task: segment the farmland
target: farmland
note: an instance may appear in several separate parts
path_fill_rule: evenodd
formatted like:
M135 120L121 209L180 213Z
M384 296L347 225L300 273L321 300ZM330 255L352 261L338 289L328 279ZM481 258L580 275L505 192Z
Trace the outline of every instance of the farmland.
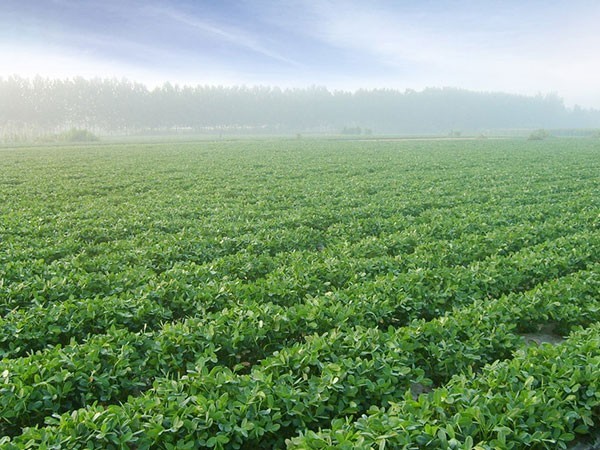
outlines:
M566 448L598 431L600 413L600 141L592 140L331 141L309 139L127 144L0 149L0 449L41 448L293 448L421 448L425 449ZM546 329L556 342L536 344L527 337Z

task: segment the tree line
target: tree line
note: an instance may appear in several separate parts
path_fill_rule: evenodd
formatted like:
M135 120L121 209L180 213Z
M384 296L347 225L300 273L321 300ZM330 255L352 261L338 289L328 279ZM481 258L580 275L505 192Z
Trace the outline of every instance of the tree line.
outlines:
M452 88L429 88L421 91L384 89L348 91L332 91L322 87L291 89L263 86L181 86L168 83L152 89L129 80L76 78L70 79L25 78L14 76L0 79L0 135L40 135L56 133L72 128L87 129L99 134L123 134L173 132L198 132L291 133L310 132L338 133L345 129L366 129L378 134L446 134L455 130L467 132L483 132L495 130L550 128L600 128L600 111L567 107L556 94L528 96L488 92L476 92Z

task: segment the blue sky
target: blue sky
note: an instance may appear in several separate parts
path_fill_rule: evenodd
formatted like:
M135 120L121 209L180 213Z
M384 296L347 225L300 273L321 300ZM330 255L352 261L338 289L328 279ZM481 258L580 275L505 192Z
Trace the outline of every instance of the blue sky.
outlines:
M246 85L274 85L285 87L325 86L331 89L386 88L408 89L448 86L484 91L500 91L524 94L557 93L569 104L600 108L600 2L591 0L537 1L445 0L441 1L341 0L239 0L171 1L145 0L0 0L0 78L11 75L57 77L124 77L156 87L166 81L183 84Z

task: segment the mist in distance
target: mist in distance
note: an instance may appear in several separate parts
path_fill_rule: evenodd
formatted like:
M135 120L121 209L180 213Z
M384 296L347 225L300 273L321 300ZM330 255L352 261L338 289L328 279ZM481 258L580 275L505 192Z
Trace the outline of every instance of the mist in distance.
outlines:
M190 1L42 0L4 0L0 5L0 121L3 133L44 133L79 125L109 133L175 129L241 129L277 132L336 132L361 127L377 133L445 133L454 129L474 131L513 128L600 128L600 85L596 80L600 69L600 35L595 31L600 20L600 4L589 0L505 2L455 0L414 2L336 0L246 1L194 2Z
M378 90L330 91L324 88L288 89L257 87L176 86L169 84L150 90L146 86L125 80L79 79L72 80L28 79L13 77L0 81L0 126L6 136L32 137L57 133L70 128L88 129L100 135L113 134L215 133L272 134L307 133L330 134L411 134L486 133L503 130L546 128L600 128L600 111L567 108L559 97L552 95L530 97L499 93L482 93L448 88L417 91Z

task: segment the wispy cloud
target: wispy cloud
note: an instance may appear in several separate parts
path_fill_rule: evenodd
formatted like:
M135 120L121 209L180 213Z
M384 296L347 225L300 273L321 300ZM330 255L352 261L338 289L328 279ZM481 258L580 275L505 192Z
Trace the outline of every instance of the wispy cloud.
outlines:
M251 84L276 84L282 86L326 85L334 89L385 87L420 89L429 86L451 86L481 90L500 90L519 93L556 92L571 103L600 107L600 88L596 79L600 69L600 34L596 31L600 16L600 3L590 0L473 1L467 0L425 0L418 2L383 0L222 0L215 2L140 0L28 0L3 0L0 4L0 76L36 68L41 75L56 73L62 65L64 72L75 73L133 77L141 81L162 79L180 83Z
M294 67L302 67L300 63L277 52L270 49L260 42L260 37L252 34L240 29L228 26L206 22L176 9L157 6L146 9L149 11L162 18L167 18L175 22L180 26L182 25L209 34L218 39L238 47Z
M443 2L424 2L418 7L383 1L367 2L331 0L319 2L303 2L304 7L310 10L313 26L304 29L311 37L347 53L355 53L357 57L377 66L387 79L387 84L397 87L419 88L435 85L449 85L482 90L503 90L522 93L534 93L538 91L558 91L585 103L593 84L592 74L600 71L600 58L592 56L600 50L600 35L593 31L600 16L600 4L584 3L588 14L581 15L581 9L574 5L575 13L564 4L553 2L542 4L481 2L479 8L472 2L451 1Z

